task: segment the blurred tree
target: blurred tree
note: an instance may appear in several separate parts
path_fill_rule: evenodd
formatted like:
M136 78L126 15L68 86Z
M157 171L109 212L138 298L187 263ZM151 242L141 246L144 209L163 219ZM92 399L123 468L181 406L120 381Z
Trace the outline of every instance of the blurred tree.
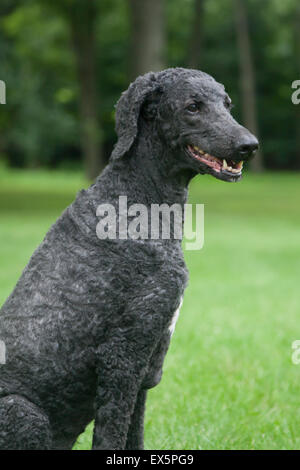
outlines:
M202 54L203 42L204 36L203 31L205 22L204 21L204 0L194 0L194 9L192 17L192 23L190 40L189 45L187 65L191 68L197 69L201 68Z
M243 120L243 124L258 137L258 128L256 112L255 74L254 70L251 46L248 25L246 0L235 0L236 16L236 30L239 54L240 72L240 85L242 102ZM250 165L252 170L258 172L263 170L263 162L261 149L259 150L256 155L255 159L251 161Z
M86 176L90 179L94 179L97 176L104 166L101 144L101 132L99 123L98 108L98 95L96 82L97 80L96 74L95 53L96 48L95 39L95 22L97 15L97 6L94 0L88 0L86 3L81 0L73 0L71 7L67 12L66 17L69 21L77 66L77 71L80 88L80 107L81 123L82 145L84 156Z
M71 37L75 55L77 74L80 92L79 103L81 126L81 142L84 159L85 172L88 179L94 179L99 173L104 166L98 110L98 99L95 54L96 49L95 34L95 22L97 18L98 6L98 0L88 0L86 3L81 0L44 0L62 13L70 29Z
M165 4L165 0L128 0L129 4L129 13L131 29L130 52L130 79L133 80L139 75L151 71L158 71L165 68L165 55L166 43L165 20L165 13L164 8Z

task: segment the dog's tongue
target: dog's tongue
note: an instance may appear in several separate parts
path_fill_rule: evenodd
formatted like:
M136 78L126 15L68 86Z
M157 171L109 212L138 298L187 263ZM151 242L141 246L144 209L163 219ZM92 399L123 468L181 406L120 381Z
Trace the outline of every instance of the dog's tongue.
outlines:
M195 147L189 146L189 149L192 153L195 158L204 163L208 166L212 168L217 171L220 171L222 167L222 162L219 158L211 156L210 154L204 152L197 147Z
M243 160L237 163L231 160L225 160L224 158L222 162L222 160L207 153L203 151L196 146L188 146L189 150L196 159L204 163L218 172L223 171L227 171L227 172L236 174L240 173L243 167Z

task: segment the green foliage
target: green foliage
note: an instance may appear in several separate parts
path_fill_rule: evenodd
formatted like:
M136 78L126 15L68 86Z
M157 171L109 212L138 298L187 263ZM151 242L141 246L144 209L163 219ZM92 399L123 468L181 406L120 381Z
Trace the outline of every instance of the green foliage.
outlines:
M2 18L0 25L0 36L3 40L0 47L1 63L1 76L7 85L7 105L1 108L1 120L5 129L5 144L4 148L11 163L19 165L36 166L52 164L57 158L57 154L63 152L65 148L78 146L78 128L76 116L76 103L77 89L74 73L73 57L69 48L66 26L62 18L55 15L48 14L46 19L42 6L33 2L29 2L15 9L8 15Z

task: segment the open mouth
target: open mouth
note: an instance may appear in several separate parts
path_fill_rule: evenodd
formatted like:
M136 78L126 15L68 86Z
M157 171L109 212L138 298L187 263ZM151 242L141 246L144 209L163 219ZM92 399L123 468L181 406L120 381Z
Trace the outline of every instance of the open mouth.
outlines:
M214 170L214 172L219 173L223 175L227 175L235 178L241 176L242 172L243 165L243 161L237 162L232 161L234 160L226 159L221 159L213 156L205 152L201 149L196 146L188 145L188 149L190 154L196 159L203 163L208 167Z

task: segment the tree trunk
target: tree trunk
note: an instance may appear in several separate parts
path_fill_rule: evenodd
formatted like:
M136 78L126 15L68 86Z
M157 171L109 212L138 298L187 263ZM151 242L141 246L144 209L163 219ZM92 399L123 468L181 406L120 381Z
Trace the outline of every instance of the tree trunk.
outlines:
M201 65L203 40L203 29L204 23L203 19L204 9L204 0L194 0L193 22L192 25L190 41L188 55L188 67L195 69L199 69Z
M240 72L240 82L242 102L243 120L244 125L255 135L258 136L258 129L256 111L255 78L250 40L249 34L247 13L246 4L246 0L235 0L236 14L236 30L239 54ZM263 161L261 151L258 151L255 157L250 164L250 168L254 171L258 172L263 170Z
M81 0L76 0L70 12L70 20L72 39L75 54L80 92L81 141L83 150L86 175L88 179L93 179L97 176L104 165L101 141L101 133L98 115L98 100L95 57L95 34L94 30L96 14L95 0L89 0L85 2Z
M138 76L150 71L158 71L165 68L165 49L166 43L165 20L164 10L165 0L129 0L129 9L131 28L131 60L129 76L132 81Z

